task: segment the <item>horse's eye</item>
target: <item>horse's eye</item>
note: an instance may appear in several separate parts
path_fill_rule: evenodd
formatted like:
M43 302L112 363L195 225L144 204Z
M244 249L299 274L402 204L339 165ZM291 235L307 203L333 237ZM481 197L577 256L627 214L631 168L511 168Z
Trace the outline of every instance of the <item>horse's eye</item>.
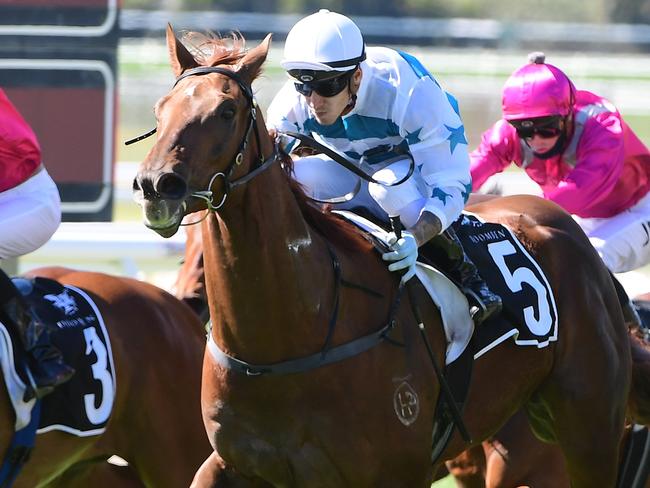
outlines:
M230 120L234 118L235 114L235 110L233 109L227 109L222 112L221 117L226 120Z

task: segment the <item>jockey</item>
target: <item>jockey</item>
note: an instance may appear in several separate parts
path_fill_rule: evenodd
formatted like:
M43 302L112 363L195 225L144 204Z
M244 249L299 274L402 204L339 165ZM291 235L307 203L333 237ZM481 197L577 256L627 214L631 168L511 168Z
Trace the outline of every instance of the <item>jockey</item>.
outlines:
M40 148L33 131L0 88L0 230L0 253L0 259L15 258L35 250L46 243L59 226L61 218L60 199L57 186L42 165ZM64 364L61 352L50 342L48 326L32 315L20 294L6 274L0 269L0 321L14 332L13 337L19 336L28 355L28 364L33 381L31 394L40 397L52 390L55 386L68 380L75 373L73 369Z
M478 190L490 176L502 171L513 162L520 167L541 187L544 197L558 204L574 216L611 272L619 273L637 269L650 261L650 153L622 118L617 109L607 100L590 92L576 89L567 76L557 67L546 63L543 53L531 53L528 64L516 70L505 83L502 101L503 118L483 134L480 146L470 154L473 189Z
M383 222L398 216L406 230L399 240L393 233L390 252L383 254L390 271L407 270L401 280L406 281L414 275L418 248L428 242L446 251L448 270L469 298L473 318L477 324L501 308L501 299L490 291L465 253L450 225L458 218L469 194L470 182L467 143L455 99L446 93L416 58L408 54L383 47L366 47L360 29L346 16L326 10L321 10L297 22L288 33L281 64L291 77L273 100L268 110L267 119L271 134L279 134L280 145L289 152L297 141L281 133L288 130L310 135L320 143L336 151L378 179L393 183L406 176L411 160L405 159L404 152L410 152L415 164L415 171L404 183L391 187L364 181L352 199L343 204L333 204L335 208L361 209ZM324 154L295 159L294 164L295 176L310 196L322 201L327 196L348 194L360 182L357 176L336 164Z

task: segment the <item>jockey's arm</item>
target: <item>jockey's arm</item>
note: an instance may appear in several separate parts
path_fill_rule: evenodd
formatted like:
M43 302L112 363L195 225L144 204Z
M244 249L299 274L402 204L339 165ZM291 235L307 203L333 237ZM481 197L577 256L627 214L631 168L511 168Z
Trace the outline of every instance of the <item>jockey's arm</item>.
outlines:
M407 230L414 236L414 237L419 248L420 247L427 242L442 232L442 224L439 218L431 212L423 211L415 224Z

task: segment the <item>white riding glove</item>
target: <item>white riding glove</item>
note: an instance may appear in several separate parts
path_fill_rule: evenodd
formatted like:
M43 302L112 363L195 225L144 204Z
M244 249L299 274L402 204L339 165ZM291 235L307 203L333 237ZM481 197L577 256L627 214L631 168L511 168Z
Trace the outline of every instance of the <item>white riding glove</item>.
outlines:
M393 261L388 267L389 271L397 271L405 269L407 270L401 278L401 282L405 283L415 275L415 267L418 254L418 246L415 237L409 232L403 230L401 239L397 239L394 233L388 240L390 246L393 251L382 254L382 258L386 261Z

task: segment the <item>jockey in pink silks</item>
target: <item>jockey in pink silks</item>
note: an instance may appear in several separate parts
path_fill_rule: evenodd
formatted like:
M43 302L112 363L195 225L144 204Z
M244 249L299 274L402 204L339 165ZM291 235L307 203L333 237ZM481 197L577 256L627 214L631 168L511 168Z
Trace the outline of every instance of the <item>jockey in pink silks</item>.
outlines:
M556 203L572 214L584 231L610 271L617 273L633 270L650 263L650 153L622 118L617 109L607 100L590 92L576 89L567 76L555 66L545 63L543 53L533 53L530 63L515 71L504 85L502 102L503 118L483 134L480 146L470 154L473 190L477 192L490 176L502 171L512 163L524 169L530 178L540 186L544 197Z
M0 88L0 259L13 258L32 252L47 242L59 226L61 220L60 199L57 186L45 169L41 160L41 150L34 132L2 90ZM26 350L31 384L27 394L40 397L51 391L55 386L68 380L75 373L73 369L64 364L61 353L50 341L48 327L40 320L33 320L30 311L8 276L0 269L0 322L7 327L14 339L19 338Z

